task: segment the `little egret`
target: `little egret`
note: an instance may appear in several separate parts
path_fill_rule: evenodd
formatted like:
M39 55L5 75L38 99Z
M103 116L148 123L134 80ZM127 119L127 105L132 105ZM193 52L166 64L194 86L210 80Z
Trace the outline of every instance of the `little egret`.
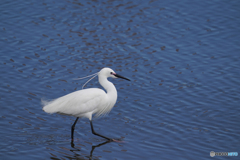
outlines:
M107 80L108 77L115 78L121 78L130 81L130 80L126 78L115 73L112 69L108 68L103 68L100 72L96 73L91 79L98 75L99 82L102 86L108 93L101 89L95 88L84 89L77 91L71 93L56 99L48 102L46 101L42 101L43 105L43 110L48 113L53 114L51 113L56 113L68 115L77 117L71 128L71 137L73 142L74 136L74 132L75 126L79 118L88 118L90 121L91 129L93 134L99 136L113 142L113 139L106 137L95 132L93 127L92 120L92 115L94 114L98 117L109 113L115 104L117 99L117 91L115 87L111 82Z

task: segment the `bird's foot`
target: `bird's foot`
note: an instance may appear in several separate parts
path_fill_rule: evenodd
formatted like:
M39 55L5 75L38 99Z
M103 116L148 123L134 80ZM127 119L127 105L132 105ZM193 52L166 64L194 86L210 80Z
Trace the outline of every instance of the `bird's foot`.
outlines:
M123 141L119 140L111 139L111 141L121 143L126 143Z

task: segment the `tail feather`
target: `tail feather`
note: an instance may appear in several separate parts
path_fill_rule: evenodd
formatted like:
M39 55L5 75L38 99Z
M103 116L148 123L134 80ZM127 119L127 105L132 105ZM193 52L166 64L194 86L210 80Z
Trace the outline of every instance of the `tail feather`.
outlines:
M52 100L47 100L41 99L41 103L43 106L42 107L43 111L44 111L48 113L54 113L54 112L50 110L52 110L51 107L52 109L51 105L54 101L56 99Z

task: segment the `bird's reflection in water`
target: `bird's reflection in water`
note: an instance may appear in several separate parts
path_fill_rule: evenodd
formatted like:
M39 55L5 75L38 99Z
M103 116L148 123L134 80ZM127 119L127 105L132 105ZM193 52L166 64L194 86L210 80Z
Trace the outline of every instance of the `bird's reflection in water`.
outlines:
M92 160L92 156L93 152L95 149L96 148L104 145L108 143L112 142L114 141L106 141L97 145L92 145L92 148L89 156L89 160ZM75 154L77 155L75 156L79 156L80 155L74 152L75 151L82 151L80 149L76 148L75 149L75 145L73 141L71 141L71 147L75 150L70 150Z

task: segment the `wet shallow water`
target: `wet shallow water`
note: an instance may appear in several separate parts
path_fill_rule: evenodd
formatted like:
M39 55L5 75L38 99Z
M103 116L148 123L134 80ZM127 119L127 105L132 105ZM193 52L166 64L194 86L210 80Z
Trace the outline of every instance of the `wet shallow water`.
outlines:
M0 87L0 138L0 159L88 159L92 151L92 159L208 159L210 151L221 152L240 152L239 134L240 110L239 106L240 100L240 45L239 12L240 2L236 1L136 1L61 1L8 1L0 1L0 32L1 36L0 65L1 82ZM74 78L85 76L97 72L105 66L112 68L118 73L132 80L131 82L116 79L111 81L115 84L118 91L118 102L108 116L94 121L95 131L107 136L122 139L124 143L110 143L104 144L105 140L92 135L88 119L82 119L77 123L75 135L76 140L73 148L70 143L70 127L76 118L57 114L49 115L42 111L41 98L53 99L80 89L85 81L75 81ZM96 79L90 82L86 87L100 87ZM237 159L240 157L232 157L229 159ZM224 156L216 159L225 159Z

